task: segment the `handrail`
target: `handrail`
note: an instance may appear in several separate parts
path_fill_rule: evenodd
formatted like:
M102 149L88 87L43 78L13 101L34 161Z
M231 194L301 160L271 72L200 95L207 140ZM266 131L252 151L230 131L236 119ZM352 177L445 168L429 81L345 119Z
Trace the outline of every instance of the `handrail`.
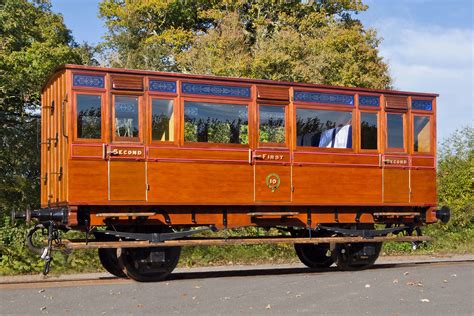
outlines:
M65 126L66 122L65 121L65 105L67 101L68 96L66 92L66 94L65 97L62 102L61 108L62 112L62 133L63 137L65 137L67 141L68 139L68 135L66 135Z

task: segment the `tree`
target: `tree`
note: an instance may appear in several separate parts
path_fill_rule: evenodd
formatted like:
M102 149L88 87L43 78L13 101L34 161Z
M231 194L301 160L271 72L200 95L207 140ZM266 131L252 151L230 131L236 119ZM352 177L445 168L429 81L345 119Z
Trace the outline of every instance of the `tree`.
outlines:
M442 142L438 154L438 195L439 205L447 205L451 208L452 218L448 224L442 228L445 230L454 230L459 231L473 228L474 220L474 128L470 127L465 127L456 131L449 137Z
M25 228L12 226L9 220L9 212L12 208L24 210L27 206L35 207L39 205L40 154L39 147L39 123L40 89L49 74L58 66L66 63L87 64L96 64L93 55L93 48L86 44L80 45L75 43L61 16L52 12L49 0L1 0L0 5L0 86L0 238L0 274L15 272L29 272L41 270L43 265L38 257L32 256L24 246ZM62 256L58 262L66 267L66 257ZM77 264L78 257L68 258L72 263Z
M250 1L227 0L215 1L174 1L152 0L146 2L115 0L103 0L100 5L100 14L105 20L109 30L102 47L110 57L112 66L232 76L379 88L386 88L391 85L387 66L378 55L379 40L374 30L366 30L353 15L368 8L360 0L306 1L297 0L281 1L254 0Z
M39 202L39 123L40 89L47 77L57 66L67 63L94 63L91 47L86 44L80 46L74 42L69 30L65 26L61 16L52 12L50 2L43 0L32 1L22 0L5 0L0 3L0 31L1 37L0 48L0 112L1 116L0 149L0 212L16 208L24 208L28 205L37 206Z

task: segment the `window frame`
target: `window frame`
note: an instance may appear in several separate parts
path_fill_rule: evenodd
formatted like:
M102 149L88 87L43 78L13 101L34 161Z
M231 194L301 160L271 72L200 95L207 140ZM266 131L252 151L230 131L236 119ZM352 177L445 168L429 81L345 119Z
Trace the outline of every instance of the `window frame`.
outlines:
M147 115L146 120L148 129L147 134L148 139L150 145L157 145L168 146L170 145L177 146L179 142L180 137L179 133L179 125L178 123L180 119L179 114L179 110L178 99L172 95L150 94L148 98L148 104ZM173 106L174 124L173 128L174 134L174 141L165 141L153 140L152 120L153 116L153 99L160 100L169 100L173 102Z
M289 145L290 143L289 139L290 135L290 129L289 122L290 124L289 115L289 103L286 101L258 101L256 107L256 131L255 133L256 137L255 141L258 149L289 149ZM260 142L260 106L284 107L285 113L284 112L285 122L285 143L264 142Z
M72 109L73 109L72 113L73 119L73 138L74 142L81 143L105 143L106 134L106 122L107 116L106 118L105 101L105 92L98 90L93 90L89 88L84 90L82 89L75 89L72 93L73 104ZM94 138L94 139L78 137L77 114L77 95L86 95L101 96L101 138Z
M436 98L429 97L425 97L411 96L409 104L409 108L412 113L414 114L416 113L417 114L432 115L435 111L435 104ZM430 110L426 110L414 109L412 106L412 102L417 100L430 101L431 101L432 107L432 109Z
M433 155L434 151L434 133L433 118L434 116L431 111L422 111L422 113L412 113L412 119L411 126L412 130L411 137L411 154L420 156ZM420 152L415 151L415 117L427 117L429 120L430 133L429 137L430 141L430 150L427 152Z
M366 111L380 111L383 106L382 103L382 96L380 93L360 92L358 93L357 94L357 106L359 110ZM364 96L373 97L377 97L379 100L379 105L377 106L366 105L360 104L360 97L366 97Z
M358 133L358 144L359 152L364 153L379 153L381 148L381 131L382 127L381 120L381 113L379 110L379 108L370 110L365 107L363 109L359 109L358 114L359 115L358 120L358 127L357 125ZM362 127L361 129L362 115L363 113L367 113L376 114L377 118L377 148L375 149L366 149L362 148Z
M117 92L114 91L111 95L111 130L112 137L111 138L113 143L120 143L124 144L128 143L137 144L143 144L143 128L144 122L143 117L144 113L143 104L143 93L131 92L123 92L125 91ZM138 137L116 137L115 108L115 101L117 96L124 97L137 97L138 101Z
M180 134L179 139L179 143L182 147L193 148L243 148L247 149L251 148L252 127L251 112L251 100L245 100L234 98L218 98L214 97L210 98L205 97L201 97L181 96L179 104L179 122L180 126L179 128ZM186 102L207 103L219 105L232 105L247 106L248 132L248 144L223 143L201 142L190 142L184 140L185 136L185 115L184 108Z
M356 142L355 134L357 129L355 128L354 123L356 120L355 116L356 110L355 106L349 106L337 105L333 106L321 105L310 105L306 103L295 103L294 120L294 124L295 134L294 132L295 151L305 151L328 152L335 152L333 153L342 152L355 152ZM352 139L352 148L330 148L324 147L302 146L297 146L297 109L316 110L321 110L342 112L346 112L351 113Z
M384 134L385 142L384 146L385 150L385 153L404 153L404 154L408 153L408 127L407 120L409 116L408 112L396 111L391 110L393 111L385 111L384 120L385 120L384 129ZM389 114L393 114L402 115L403 129L403 148L392 148L388 146L389 139L388 134L388 116Z

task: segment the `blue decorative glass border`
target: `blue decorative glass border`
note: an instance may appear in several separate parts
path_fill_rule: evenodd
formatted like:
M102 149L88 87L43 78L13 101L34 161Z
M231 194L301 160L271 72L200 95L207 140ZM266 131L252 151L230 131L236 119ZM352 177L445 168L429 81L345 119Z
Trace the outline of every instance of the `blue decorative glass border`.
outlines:
M104 76L100 75L89 75L77 74L73 74L73 86L89 87L94 88L104 88L105 86L105 81Z
M309 102L329 104L334 104L349 105L354 106L354 95L342 94L336 94L316 92L302 91L294 91L294 100L297 101Z
M359 105L366 106L372 106L379 107L380 105L380 96L373 96L363 95L359 95Z
M250 98L250 87L228 86L221 85L205 84L184 82L181 87L182 93L195 94L205 95L222 96L231 97L246 98Z
M177 89L176 83L175 81L159 80L150 80L149 83L149 90L152 91L163 92L172 93L176 93Z
M412 109L416 110L420 110L431 111L432 109L432 100L412 100Z

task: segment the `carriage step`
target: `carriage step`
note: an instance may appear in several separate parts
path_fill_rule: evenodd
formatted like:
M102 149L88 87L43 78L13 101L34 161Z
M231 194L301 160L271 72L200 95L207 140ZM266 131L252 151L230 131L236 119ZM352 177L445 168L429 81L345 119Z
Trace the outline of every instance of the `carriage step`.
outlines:
M248 216L257 217L284 217L295 216L299 214L298 212L250 212L252 213L247 213Z
M94 215L97 217L147 217L156 215L156 212L131 212L127 213L123 212L118 212L114 213L98 213Z

